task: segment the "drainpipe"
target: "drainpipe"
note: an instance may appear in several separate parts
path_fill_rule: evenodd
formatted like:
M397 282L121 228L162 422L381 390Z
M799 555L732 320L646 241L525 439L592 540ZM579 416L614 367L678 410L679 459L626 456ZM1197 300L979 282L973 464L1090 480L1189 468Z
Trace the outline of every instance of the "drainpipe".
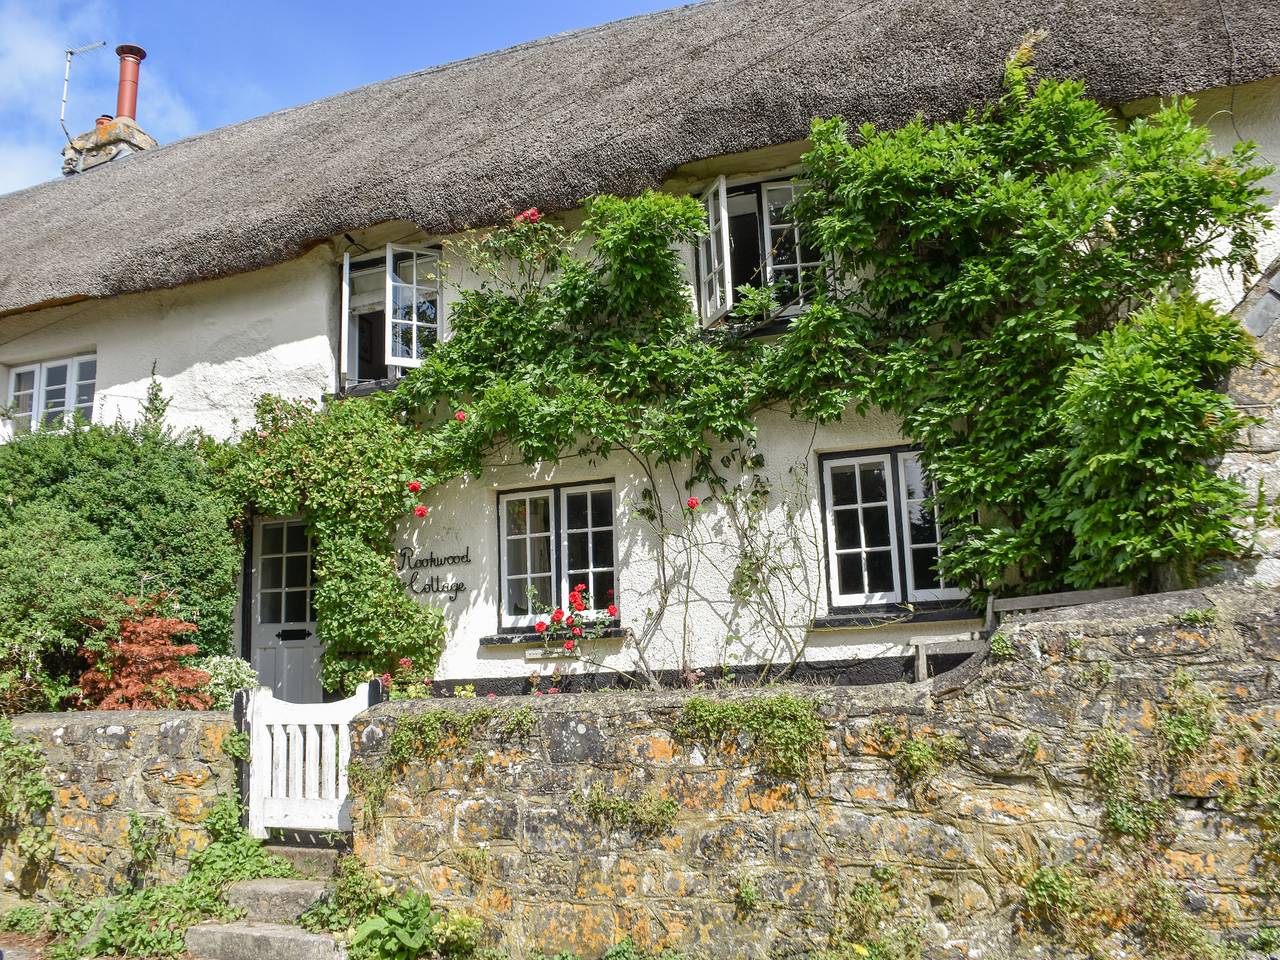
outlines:
M122 44L116 48L116 54L120 57L118 92L116 118L125 117L136 121L137 98L139 71L139 65L146 56L146 52L142 47L129 44Z

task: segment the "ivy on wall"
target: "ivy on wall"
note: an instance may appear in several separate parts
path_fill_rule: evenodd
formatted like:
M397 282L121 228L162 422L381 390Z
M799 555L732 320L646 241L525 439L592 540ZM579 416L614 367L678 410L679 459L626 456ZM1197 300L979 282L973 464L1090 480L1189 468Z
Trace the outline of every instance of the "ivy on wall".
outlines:
M663 502L658 476L724 496L730 471L758 472L754 414L765 405L786 405L798 417L826 423L875 405L898 415L940 485L946 579L981 591L1012 582L1031 590L1151 581L1170 568L1190 579L1204 563L1235 551L1232 529L1245 518L1242 490L1212 469L1242 423L1215 387L1231 369L1252 359L1252 348L1237 324L1185 293L1204 267L1248 268L1265 209L1251 146L1215 157L1186 100L1124 124L1069 81L1034 81L1023 50L1008 64L1006 96L962 121L852 134L841 120L816 121L804 176L811 184L798 209L804 228L840 269L784 333L771 342L698 328L676 250L703 230L701 205L691 199L650 192L631 199L592 197L582 228L571 233L531 211L456 250L484 279L462 293L450 317L453 333L389 394L314 407L267 400L228 463L228 485L239 502L268 514L304 513L316 538L326 683L344 687L406 655L429 669L445 641L440 614L405 597L389 558L393 525L413 508L428 505L430 488L481 469L495 453L534 463L570 456L631 458L649 480L637 512L663 534L683 504ZM744 327L770 310L770 291L744 289L737 318Z

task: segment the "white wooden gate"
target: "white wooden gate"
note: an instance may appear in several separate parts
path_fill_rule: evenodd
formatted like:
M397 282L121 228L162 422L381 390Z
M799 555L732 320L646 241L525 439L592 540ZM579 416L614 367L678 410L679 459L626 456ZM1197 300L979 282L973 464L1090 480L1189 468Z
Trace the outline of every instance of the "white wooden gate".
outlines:
M294 703L277 699L269 688L259 687L249 692L245 713L250 737L248 792L249 831L254 837L265 838L271 828L322 831L345 831L351 829L348 771L350 756L350 720L371 705L370 684L361 684L354 696L333 703Z

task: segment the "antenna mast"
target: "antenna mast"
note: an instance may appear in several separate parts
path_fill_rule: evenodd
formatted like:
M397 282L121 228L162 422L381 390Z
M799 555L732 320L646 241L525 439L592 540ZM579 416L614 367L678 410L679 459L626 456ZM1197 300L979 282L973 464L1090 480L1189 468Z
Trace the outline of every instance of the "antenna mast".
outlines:
M60 124L69 144L72 139L66 126L65 117L68 98L69 77L73 56L87 52L105 46L106 40L101 40L77 48L65 50L66 56L60 115Z

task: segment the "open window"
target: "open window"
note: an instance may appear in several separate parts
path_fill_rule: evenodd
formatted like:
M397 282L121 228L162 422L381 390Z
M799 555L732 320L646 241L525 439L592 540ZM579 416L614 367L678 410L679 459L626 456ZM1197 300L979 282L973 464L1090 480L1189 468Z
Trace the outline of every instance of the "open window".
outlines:
M721 176L701 198L707 213L707 232L700 242L698 256L700 311L705 325L721 319L734 305L734 291L743 285L772 287L782 315L795 314L812 298L828 265L818 250L809 244L803 228L794 218L793 205L806 188L802 181L784 180L729 186Z
M342 291L342 332L340 348L340 372L343 386L395 379L407 369L418 365L443 334L440 255L439 250L388 244L382 252L360 256L344 255Z

